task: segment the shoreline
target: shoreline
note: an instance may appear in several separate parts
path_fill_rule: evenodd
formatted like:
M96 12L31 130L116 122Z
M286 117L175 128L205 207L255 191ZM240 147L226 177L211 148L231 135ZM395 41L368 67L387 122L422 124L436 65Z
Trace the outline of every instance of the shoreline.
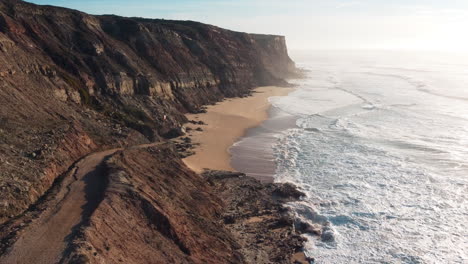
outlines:
M183 161L190 169L198 173L202 173L206 169L213 170L236 171L231 164L231 154L229 150L239 139L246 135L247 131L260 125L270 117L269 112L271 105L268 99L275 96L286 96L296 88L269 86L264 87L258 87L252 90L252 95L248 97L230 98L216 104L207 107L207 112L198 114L187 114L187 119L199 122L203 122L203 125L188 125L187 127L191 129L189 134L195 146L194 150L195 154L191 156L184 158Z
M276 107L271 106L268 112L268 119L264 121L258 126L248 129L245 135L229 148L231 155L231 164L234 169L240 170L247 175L266 183L270 183L275 182L276 168L277 170L276 158L274 150L274 146L278 143L278 136L287 130L296 127L297 117L289 114Z
M225 196L231 190L238 190L229 196L228 201L240 200L245 199L241 204L247 204L253 198L243 191L243 187L254 185L256 190L254 196L261 197L262 189L274 186L287 186L279 183L274 183L274 170L275 165L272 159L265 160L262 156L268 153L265 146L271 143L269 138L266 142L255 142L248 147L252 149L259 148L253 157L250 151L244 147L238 147L235 143L242 143L242 140L252 138L256 141L256 137L267 138L264 130L275 133L291 127L298 118L287 115L278 115L277 109L272 107L269 98L277 96L286 96L297 88L270 86L253 88L252 95L248 97L230 98L206 108L206 113L194 114L186 114L187 118L191 121L187 127L187 134L191 138L194 154L182 159L183 163L191 170L205 177L219 174L219 179L214 181L225 182L220 186L233 185L219 193L220 197ZM272 231L268 228L262 229L268 221L272 221L278 217L286 217L281 213L277 212L258 216L253 216L249 218L239 217L235 220L236 224L225 224L240 242L246 245L257 244L253 237L266 236L275 241L279 239L274 236L279 234L278 230ZM294 231L294 235L286 235L288 243L295 241L301 241L289 258L292 263L310 263L314 259L307 257L303 249L303 238ZM292 227L294 222L292 215L286 216ZM250 205L257 211L261 211L259 205ZM294 186L290 191L294 193L300 193ZM236 205L233 210L237 212L240 205ZM287 199L278 202L282 204L288 202ZM243 168L241 173L234 168ZM274 194L270 193L264 197L270 197ZM302 194L292 200L297 200ZM239 160L238 156L245 156ZM196 131L199 127L202 131ZM247 231L250 227L252 231Z

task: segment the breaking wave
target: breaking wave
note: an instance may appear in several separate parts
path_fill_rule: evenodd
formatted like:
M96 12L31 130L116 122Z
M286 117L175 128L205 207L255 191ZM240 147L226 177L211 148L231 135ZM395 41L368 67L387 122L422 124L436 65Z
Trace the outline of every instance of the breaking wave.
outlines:
M445 92L437 86L452 75L437 68L419 68L415 66L377 66L369 73L369 66L350 63L342 65L330 59L328 63L323 61L303 63L314 75L309 79L301 81L298 90L287 97L272 99L273 105L290 114L297 116L296 127L288 129L276 135L276 142L273 147L273 157L276 163L276 181L295 183L308 197L299 202L289 204L297 216L298 221L311 227L308 235L307 254L317 259L317 263L466 263L468 259L468 169L468 110L464 93L458 93L456 89ZM468 84L468 78L457 80L457 88Z

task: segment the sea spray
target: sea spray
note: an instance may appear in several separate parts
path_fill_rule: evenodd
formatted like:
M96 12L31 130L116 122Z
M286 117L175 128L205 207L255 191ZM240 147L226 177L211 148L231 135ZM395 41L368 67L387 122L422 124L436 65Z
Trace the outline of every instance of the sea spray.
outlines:
M306 235L309 241L306 247L308 255L316 258L319 263L466 263L468 259L468 204L468 162L468 119L467 95L468 76L463 65L453 61L422 64L412 63L411 57L407 58L404 67L385 54L373 54L372 60L365 53L356 61L357 54L349 57L342 53L325 56L310 55L298 65L310 70L309 79L299 81L299 89L287 97L272 99L273 105L286 113L297 117L296 125L277 133L273 149L276 165L276 181L294 183L308 195L302 201L288 204L297 216L297 221L314 227Z

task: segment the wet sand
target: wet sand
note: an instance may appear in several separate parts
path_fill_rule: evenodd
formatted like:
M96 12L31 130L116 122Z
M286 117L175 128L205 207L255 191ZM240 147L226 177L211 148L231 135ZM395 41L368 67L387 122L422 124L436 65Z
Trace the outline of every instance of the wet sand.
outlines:
M256 127L247 130L245 136L240 139L229 149L231 156L231 166L236 170L244 172L249 176L253 177L263 182L273 182L277 167L274 147L278 141L278 135L289 129L296 127L297 117L288 114L273 106L269 110L269 118Z
M189 120L202 121L207 125L194 125L190 124L187 126L193 129L201 127L204 131L190 131L193 143L201 144L194 149L196 154L183 159L186 165L196 172L201 172L205 169L236 171L231 165L231 156L229 149L236 141L246 134L247 130L258 126L269 117L268 111L271 105L267 99L274 96L285 96L295 89L289 88L269 86L256 88L252 96L241 98L236 98L228 99L215 105L208 107L207 113L186 115Z

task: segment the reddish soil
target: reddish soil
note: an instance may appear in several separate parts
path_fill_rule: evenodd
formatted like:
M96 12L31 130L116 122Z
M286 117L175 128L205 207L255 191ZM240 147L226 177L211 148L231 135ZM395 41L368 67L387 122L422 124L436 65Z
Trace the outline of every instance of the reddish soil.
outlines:
M67 237L71 236L75 227L89 215L99 202L104 188L106 179L105 170L103 166L103 160L107 157L115 153L119 149L115 149L89 155L76 164L71 174L66 180L66 184L51 203L49 208L41 214L39 218L34 221L22 231L18 239L11 249L0 259L0 263L56 263L61 259L61 255L67 245Z

